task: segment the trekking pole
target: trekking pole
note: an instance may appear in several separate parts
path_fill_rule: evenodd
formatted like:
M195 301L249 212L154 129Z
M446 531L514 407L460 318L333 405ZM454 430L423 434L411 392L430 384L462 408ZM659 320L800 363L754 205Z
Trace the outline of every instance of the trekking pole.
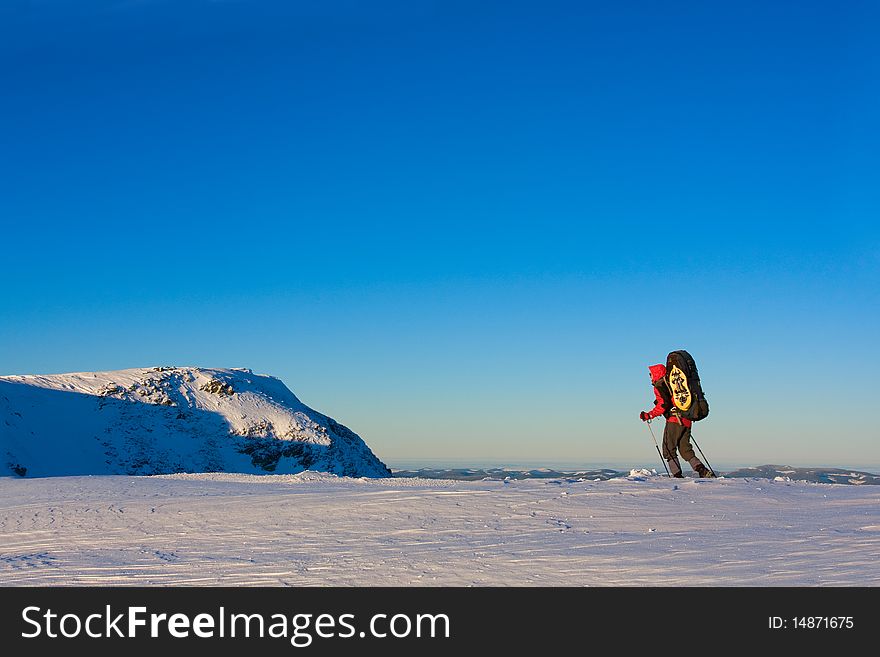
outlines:
M652 428L650 427L651 421L646 419L646 423L650 431L655 444L657 451L668 477L671 477L671 475L665 461L662 456L661 452Z
M717 475L714 470L709 463L699 446L691 434L691 441L693 442L703 459L703 460L708 468L717 479Z

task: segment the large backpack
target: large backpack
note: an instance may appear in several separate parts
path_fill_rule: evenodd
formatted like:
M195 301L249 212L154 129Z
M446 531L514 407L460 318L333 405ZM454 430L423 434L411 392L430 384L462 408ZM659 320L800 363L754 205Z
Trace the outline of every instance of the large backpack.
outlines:
M703 392L698 371L693 359L687 351L677 350L668 354L666 365L667 372L666 380L670 390L673 406L673 413L693 421L698 421L705 418L709 412L708 403Z

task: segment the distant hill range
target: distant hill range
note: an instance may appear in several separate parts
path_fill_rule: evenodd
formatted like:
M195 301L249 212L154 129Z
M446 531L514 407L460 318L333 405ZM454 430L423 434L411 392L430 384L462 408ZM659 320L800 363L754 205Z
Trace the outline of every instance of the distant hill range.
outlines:
M880 484L880 475L861 471L833 468L798 468L790 466L770 465L759 466L746 468L724 473L724 477L757 478L764 478L823 483L858 485L867 484Z
M563 471L543 468L526 470L499 468L478 469L474 468L427 468L415 470L393 470L393 477L415 477L433 479L448 479L470 481L478 480L531 479L558 479L602 481L627 476L630 472L611 469L601 469L574 471ZM801 468L777 465L764 465L725 472L718 472L719 476L730 478L763 478L787 481L804 481L818 483L855 485L870 484L880 484L880 475L859 471L834 468Z

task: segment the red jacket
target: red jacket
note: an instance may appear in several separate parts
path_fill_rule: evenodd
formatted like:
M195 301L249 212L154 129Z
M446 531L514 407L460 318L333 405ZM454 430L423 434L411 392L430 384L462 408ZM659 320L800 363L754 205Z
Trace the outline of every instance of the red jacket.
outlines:
M656 399L654 408L647 413L647 418L652 419L664 415L671 409L666 407L666 403L657 385L666 375L666 367L661 364L653 365L648 368L651 375L651 380L654 385L654 392ZM686 428L692 426L692 421L686 418L681 418L674 415L667 415L667 422L679 423ZM660 385L665 385L661 382Z

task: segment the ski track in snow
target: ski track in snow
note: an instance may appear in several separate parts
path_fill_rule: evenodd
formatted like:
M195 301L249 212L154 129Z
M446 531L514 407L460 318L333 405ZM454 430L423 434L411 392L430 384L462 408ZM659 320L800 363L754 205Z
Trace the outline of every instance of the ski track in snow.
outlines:
M750 479L678 480L642 475L608 481L537 480L472 482L417 479L353 479L308 472L297 475L198 474L151 477L106 476L30 479L0 478L0 586L64 585L389 586L803 586L880 586L880 488Z

